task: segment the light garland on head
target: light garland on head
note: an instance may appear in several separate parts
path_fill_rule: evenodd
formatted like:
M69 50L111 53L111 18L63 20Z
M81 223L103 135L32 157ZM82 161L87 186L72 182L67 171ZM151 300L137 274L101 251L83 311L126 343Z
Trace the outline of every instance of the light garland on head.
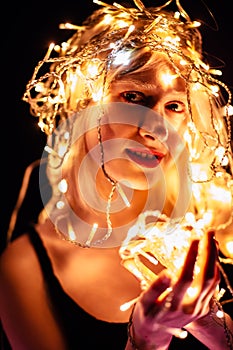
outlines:
M191 20L180 4L176 1L179 11L175 12L174 17L167 18L160 11L169 5L173 0L168 1L162 6L154 8L153 12L149 9L145 8L141 1L135 0L136 8L126 8L116 3L110 5L96 0L93 2L103 6L96 17L91 15L89 19L83 26L77 26L69 23L61 24L60 28L76 30L78 32L66 42L60 45L51 44L43 60L39 62L29 83L23 97L31 106L32 113L39 118L40 127L49 135L56 126L55 119L57 115L64 116L64 112L73 112L72 106L67 105L69 97L66 92L64 86L69 84L69 81L65 82L63 77L66 73L66 79L79 79L79 84L85 81L84 87L92 91L91 96L85 97L86 89L82 95L78 96L84 107L86 106L85 100L91 98L97 93L92 89L97 90L94 81L101 75L108 64L111 56L111 64L127 64L126 54L130 62L130 52L133 48L148 47L152 50L165 52L167 55L176 53L181 56L184 65L190 66L209 81L225 88L229 96L228 106L230 103L230 92L226 85L212 78L211 74L220 74L219 71L211 69L200 58L201 43L200 34L196 29L200 26L199 22ZM82 34L98 20L98 26L95 35L88 41L82 43ZM51 65L51 71L39 77L39 71L44 64ZM83 77L78 77L76 68L82 67L86 71ZM130 50L126 50L122 47L126 44L132 45ZM108 32L101 35L101 28L105 28ZM53 50L58 53L57 57L51 57ZM40 91L34 98L34 89ZM141 27L137 28L139 21L143 23ZM184 55L184 46L187 50ZM75 110L81 106L76 105ZM92 72L89 77L87 72Z

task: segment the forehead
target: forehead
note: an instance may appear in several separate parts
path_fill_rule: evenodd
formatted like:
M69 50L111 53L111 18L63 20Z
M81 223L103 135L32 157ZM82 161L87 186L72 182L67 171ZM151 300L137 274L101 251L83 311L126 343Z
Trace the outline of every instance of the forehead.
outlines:
M128 84L141 88L149 90L156 88L154 87L167 89L171 88L178 91L186 91L186 86L185 81L182 77L182 67L180 64L180 59L177 57L174 58L173 63L171 63L167 56L162 53L153 53L146 63L135 69L131 69L130 65L123 70L115 77L114 82L122 86L122 87ZM134 61L133 66L137 66Z

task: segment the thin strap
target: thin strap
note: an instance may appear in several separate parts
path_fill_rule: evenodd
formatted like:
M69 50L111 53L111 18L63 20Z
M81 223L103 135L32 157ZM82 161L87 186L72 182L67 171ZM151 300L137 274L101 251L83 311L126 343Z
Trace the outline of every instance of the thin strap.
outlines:
M39 235L34 226L35 225L30 225L28 229L29 237L37 255L45 280L49 282L48 286L50 284L53 279L55 283L58 283L56 276L55 277L53 267L49 257L46 249Z

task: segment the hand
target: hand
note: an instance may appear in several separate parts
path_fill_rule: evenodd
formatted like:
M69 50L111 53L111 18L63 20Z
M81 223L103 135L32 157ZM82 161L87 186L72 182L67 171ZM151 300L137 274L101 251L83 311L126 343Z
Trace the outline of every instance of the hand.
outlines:
M220 277L218 266L218 250L213 232L208 232L201 241L194 240L190 247L183 267L179 272L178 276L172 276L170 272L165 270L160 273L155 281L145 292L143 292L135 307L133 318L133 325L136 343L144 343L148 341L152 344L155 339L156 346L160 342L161 334L175 334L176 330L184 327L188 324L206 315L209 311L209 307L211 299L216 292ZM195 272L198 268L199 272Z

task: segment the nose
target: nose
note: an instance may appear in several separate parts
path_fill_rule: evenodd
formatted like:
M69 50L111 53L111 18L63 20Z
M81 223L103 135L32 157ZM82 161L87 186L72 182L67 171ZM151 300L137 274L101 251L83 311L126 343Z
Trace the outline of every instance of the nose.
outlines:
M155 130L151 131L148 128L144 129L145 126L142 126L144 127L139 129L139 133L142 137L153 141L157 139L161 142L166 142L168 137L168 133L167 129L166 129L162 127L157 127Z
M166 142L168 138L168 127L165 119L160 115L151 109L150 111L145 114L147 115L144 115L144 119L139 127L139 133L142 137L152 141L157 140L158 140L162 143Z

